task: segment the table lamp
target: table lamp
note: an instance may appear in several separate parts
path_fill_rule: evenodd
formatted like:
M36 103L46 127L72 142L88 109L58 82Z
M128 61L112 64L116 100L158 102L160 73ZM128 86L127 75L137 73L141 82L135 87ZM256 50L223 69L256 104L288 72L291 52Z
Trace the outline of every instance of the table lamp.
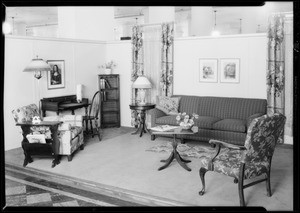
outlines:
M149 80L143 75L139 76L138 77L132 85L132 88L138 89L138 92L140 99L139 105L144 105L146 104L145 99L146 88L147 89L151 89L151 84Z

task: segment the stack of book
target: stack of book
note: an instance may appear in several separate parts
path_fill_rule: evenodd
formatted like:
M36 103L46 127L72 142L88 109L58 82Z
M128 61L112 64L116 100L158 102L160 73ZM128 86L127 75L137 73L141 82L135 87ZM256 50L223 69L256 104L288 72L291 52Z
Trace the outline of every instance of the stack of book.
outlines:
M169 131L179 128L179 126L162 125L158 125L160 126L157 126L150 128L151 130L156 131L162 132Z

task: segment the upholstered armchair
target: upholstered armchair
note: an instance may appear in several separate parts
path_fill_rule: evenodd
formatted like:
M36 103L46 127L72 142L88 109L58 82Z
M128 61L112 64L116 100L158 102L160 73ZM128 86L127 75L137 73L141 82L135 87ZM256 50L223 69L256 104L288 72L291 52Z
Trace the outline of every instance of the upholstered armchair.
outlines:
M58 127L58 138L60 143L59 150L59 155L66 155L68 159L68 161L72 161L73 154L79 147L82 151L84 148L84 141L83 130L82 121L83 123L82 115L60 115L56 116L48 116L43 118L43 121L58 121L62 122Z
M29 104L31 105L24 106L14 110L12 112L16 124L22 127L24 140L22 142L22 147L24 151L25 157L23 167L32 162L31 154L27 154L34 150L40 149L41 151L45 147L43 144L35 143L35 147L31 148L29 141L27 139L27 135L45 135L46 144L52 144L52 154L57 156L64 155L68 155L68 161L72 161L72 155L78 148L83 149L84 143L82 121L82 115L71 115L49 116L43 118L41 124L33 124L32 121L34 116L40 116L38 108L35 104ZM58 157L52 166L53 167L60 162ZM36 152L36 156L40 153ZM24 150L29 150L28 152Z
M238 183L238 187L240 202L240 206L245 206L244 195L244 189L260 182L266 181L267 196L271 196L270 176L271 170L271 161L278 139L283 132L285 121L286 119L284 115L278 113L271 115L264 115L258 118L255 118L251 123L247 132L247 135L244 146L238 146L215 140L210 140L209 144L215 145L216 152L209 158L203 158L201 162L202 166L199 171L202 184L202 190L198 193L201 197L205 192L205 181L204 176L207 171L214 171L234 178L234 183ZM250 179L264 175L264 178L251 182L244 186L244 179Z

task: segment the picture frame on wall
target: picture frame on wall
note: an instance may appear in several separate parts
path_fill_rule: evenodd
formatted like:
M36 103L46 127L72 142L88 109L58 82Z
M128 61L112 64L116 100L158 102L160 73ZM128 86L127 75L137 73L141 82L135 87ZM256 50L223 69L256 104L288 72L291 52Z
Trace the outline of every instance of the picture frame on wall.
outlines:
M51 71L47 72L47 83L48 89L55 89L64 88L65 86L65 69L64 60L47 60L47 62L50 66L51 67Z
M218 80L218 59L199 59L199 81L202 82L217 82Z
M225 83L239 83L240 73L240 59L236 58L231 58L233 59L220 59L220 82Z

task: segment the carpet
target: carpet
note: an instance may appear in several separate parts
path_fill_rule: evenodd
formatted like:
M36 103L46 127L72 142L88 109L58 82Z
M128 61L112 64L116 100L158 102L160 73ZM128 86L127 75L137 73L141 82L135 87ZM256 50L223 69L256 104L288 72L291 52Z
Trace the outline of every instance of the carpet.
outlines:
M200 145L196 145L192 146L185 144L180 144L177 146L177 150L179 154L183 157L188 157L199 158L208 157L212 155L215 151L215 149L213 148L205 147ZM173 149L172 144L172 142L169 142L165 144L159 144L152 147L146 150L146 151L159 152L159 153L164 152L171 153Z

